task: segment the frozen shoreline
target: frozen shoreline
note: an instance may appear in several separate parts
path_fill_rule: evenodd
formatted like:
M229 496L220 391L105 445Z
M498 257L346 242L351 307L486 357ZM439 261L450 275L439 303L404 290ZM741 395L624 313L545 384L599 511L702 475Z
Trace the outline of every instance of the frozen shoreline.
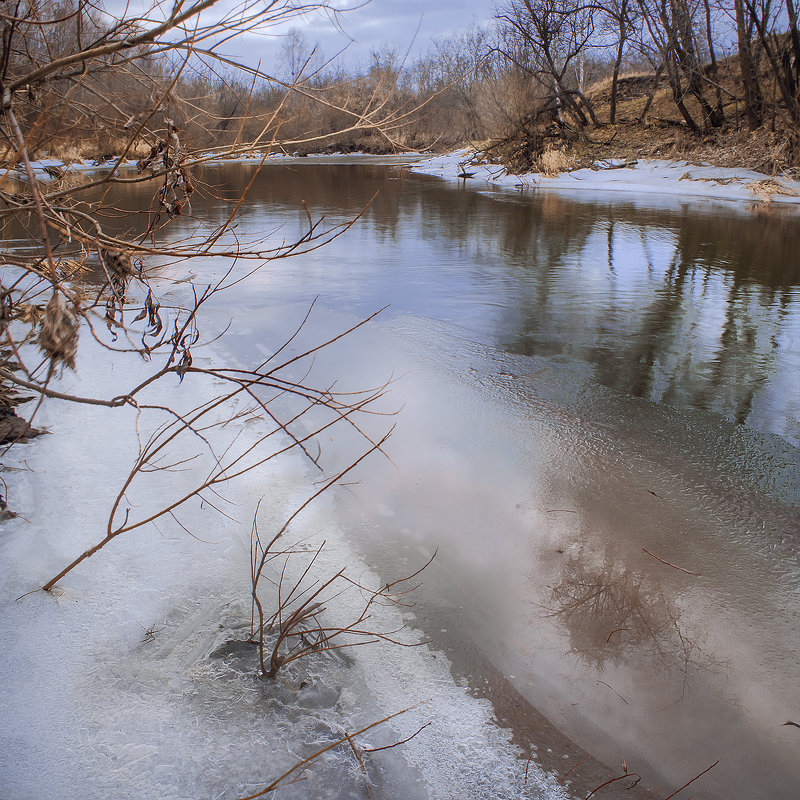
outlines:
M362 152L313 154L309 155L271 153L265 159L263 153L256 153L225 157L210 153L197 154L188 160L189 164L206 166L236 163L258 165L264 160L265 165L281 164L312 163L337 165L366 162L377 165L398 166L409 166L420 161L423 157L415 154L379 155L366 154ZM31 166L39 179L55 179L67 174L111 171L117 161L117 156L102 160L84 159L66 162L56 158L44 158L31 161ZM138 159L128 158L121 161L116 170L137 169ZM23 164L17 164L16 176L25 180L26 172Z
M218 646L236 636L247 618L247 542L234 525L210 523L199 510L195 522L205 541L198 542L181 533L124 537L68 579L55 599L41 593L12 602L91 541L91 531L103 525L108 495L124 476L117 455L135 449L136 441L89 407L61 412L49 402L39 415L56 433L19 452L18 472L11 475L32 524L12 519L2 532L7 648L0 658L10 722L1 739L10 757L0 772L0 793L24 800L55 791L65 798L162 796L166 798L235 797L236 787L255 786L321 743L419 700L425 703L368 742L379 746L410 734L432 717L436 722L408 743L367 766L379 796L492 798L567 794L521 758L517 742L534 741L533 735L512 739L507 721L493 722L491 706L453 678L443 650L357 647L347 670L333 658L309 665L310 684L269 685L210 656ZM439 509L448 489L456 493L452 508L468 507L457 489L481 485L470 478L466 465L484 463L478 458L460 462L451 457L448 421L476 430L452 402L430 435L421 436L423 464L447 480L432 493ZM328 537L330 569L345 563L364 579L372 562L347 540L350 529L323 500L302 523L303 532ZM345 751L308 772L308 781L280 796L363 796L357 765ZM266 482L277 525L302 497L308 475L292 461L242 491L244 500L254 501ZM89 352L82 356L79 383L84 394L106 390L109 370ZM410 502L368 504L386 530L422 530L424 525L400 520ZM264 342L260 304L249 318L238 308L241 344ZM509 499L496 518L548 531L552 521L519 514ZM282 158L275 163L379 163L379 157L338 155L320 158ZM585 703L597 708L604 723L620 697L600 685ZM520 195L500 184L479 183L470 178L469 190L510 198L514 202ZM653 189L641 202L678 204L682 197ZM733 214L750 214L751 204L727 196ZM494 406L480 405L476 419L495 419ZM499 377L526 373L503 360ZM448 196L460 195L455 161ZM409 336L404 326L386 331L393 341ZM695 563L697 552L671 557L677 563ZM439 530L463 530L444 515ZM543 539L542 550L558 554L555 540ZM626 696L638 687L609 681ZM618 194L601 197L608 204L631 200ZM455 617L431 628L455 630ZM515 662L499 674L523 674ZM522 634L504 636L507 643L525 642ZM424 381L409 396L426 397ZM441 383L427 395L442 401ZM468 349L463 372L473 363L473 349ZM171 388L159 398L177 403ZM684 490L671 482L673 501ZM361 362L367 349L363 341L356 350ZM736 493L736 515L741 516L741 494ZM364 485L376 485L374 467ZM527 208L531 195L522 193L520 203ZM453 399L464 398L461 382ZM440 352L461 352L448 344ZM51 486L64 487L54 499ZM422 469L407 469L417 479ZM649 483L662 494L661 482ZM609 170L610 178L626 170Z
M173 527L132 531L65 578L51 595L38 591L17 600L101 535L107 511L147 425L131 413L54 401L43 406L38 421L54 434L15 449L6 463L10 488L24 514L4 523L0 540L0 604L3 608L0 699L8 717L0 738L7 759L0 769L0 796L28 800L50 795L76 799L161 797L165 800L229 799L252 793L301 759L345 734L406 708L409 712L363 737L364 746L385 747L421 731L401 747L365 756L366 773L346 748L338 748L303 770L304 782L282 789L278 797L341 800L369 795L434 800L455 797L567 800L569 792L535 762L526 764L507 727L495 723L490 702L472 696L467 686L453 680L446 657L426 644L416 647L377 646L352 649L344 660L326 652L290 668L274 682L256 677L255 666L214 655L220 646L248 638L248 512L266 492L261 522L266 530L274 530L308 493L308 465L288 454L279 465L249 475L229 494L237 519L213 516L201 506L188 510L185 519L198 534L200 541ZM305 542L328 541L315 565L328 575L343 566L362 583L378 580L349 544L326 499L321 497L298 521L296 534ZM68 390L102 397L107 386L109 365L101 348L88 341L79 354L78 372L64 375L62 386ZM407 621L399 609L380 606L371 610L376 627L397 630ZM154 390L158 402L176 408L189 400L175 383ZM126 378L135 381L147 372L146 365L132 358L126 360ZM351 611L344 595L328 604L332 620ZM239 420L234 438L252 441L259 429ZM193 388L193 398L215 396L214 382L200 381ZM171 489L166 481L155 488L149 502L163 502ZM191 471L181 470L172 477L178 487L191 487ZM223 357L213 346L202 358Z
M594 168L582 168L552 176L541 173L509 174L500 164L470 164L475 151L463 149L446 155L433 157L409 167L412 172L436 176L451 181L462 181L470 188L490 187L508 189L545 189L601 193L618 192L752 202L769 202L795 205L800 204L800 182L785 178L774 178L751 170L715 167L707 165L693 165L686 161L640 160L627 166L620 158L595 162Z
M471 189L552 190L599 194L613 192L653 197L706 199L758 204L772 203L787 206L800 206L800 181L784 177L773 177L751 170L698 165L686 161L642 160L631 162L615 159L596 161L592 168L581 168L550 176L543 173L509 174L500 164L472 164L475 151L465 148L447 154L423 158L408 155L374 156L362 153L313 154L306 156L270 154L264 164L285 163L326 163L340 165L350 163L370 163L402 166L414 173L435 176L452 182L461 181ZM32 162L33 170L40 176L57 177L59 173L104 171L113 168L115 158L100 162L87 160L66 163L57 159L49 158ZM260 164L263 154L222 158L209 154L197 156L201 164L211 165L225 163ZM126 159L119 165L119 169L136 169L137 159Z

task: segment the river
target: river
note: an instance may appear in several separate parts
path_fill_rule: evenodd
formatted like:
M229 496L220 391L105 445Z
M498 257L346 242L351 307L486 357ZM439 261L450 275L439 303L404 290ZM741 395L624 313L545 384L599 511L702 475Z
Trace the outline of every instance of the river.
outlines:
M375 419L375 434L397 424L385 451L336 492L330 519L369 566L388 580L414 570L436 552L407 616L449 660L453 676L493 702L498 720L547 768L570 776L581 795L598 784L587 757L641 776L641 796L664 797L714 764L688 791L694 798L795 798L800 780L800 730L784 722L800 722L800 532L798 528L800 438L800 217L795 210L712 201L615 194L611 198L555 192L484 191L403 170L401 166L356 156L343 163L300 158L264 167L252 182L254 164L207 166L199 174L192 215L173 220L162 235L179 239L192 233L199 219L223 223L243 186L250 186L236 221L235 236L291 241L308 226L307 212L324 227L359 219L343 235L319 250L267 264L247 281L219 294L208 311L212 330L230 329L212 348L216 358L240 364L262 361L301 320L313 302L315 309L288 353L345 330L382 308L375 320L322 351L313 369L317 383L358 388L392 382L382 408L395 416ZM185 278L209 284L231 267L230 259L161 265L155 283L166 306ZM120 191L114 205L131 211L150 207L152 189L141 183ZM330 470L354 457L349 441L318 441Z
M290 238L306 224L305 201L313 216L334 224L364 213L354 227L326 248L265 267L246 291L231 290L226 301L239 331L224 343L231 357L245 360L276 330L318 297L310 330L332 332L389 305L374 323L325 355L320 370L349 384L371 385L393 374L392 399L401 410L389 449L393 464L377 463L338 499L340 520L371 564L384 571L439 550L421 590L415 620L480 690L489 663L522 698L593 755L613 766L623 760L658 791L679 786L719 759L719 764L697 785L695 797L795 797L800 778L798 729L782 723L800 719L798 585L798 441L800 437L800 221L793 211L710 201L481 191L373 163L322 164L301 160L263 169L250 189L238 231ZM224 200L251 179L252 165L205 169L202 179L217 188L197 216L226 214ZM526 730L523 713L510 723Z

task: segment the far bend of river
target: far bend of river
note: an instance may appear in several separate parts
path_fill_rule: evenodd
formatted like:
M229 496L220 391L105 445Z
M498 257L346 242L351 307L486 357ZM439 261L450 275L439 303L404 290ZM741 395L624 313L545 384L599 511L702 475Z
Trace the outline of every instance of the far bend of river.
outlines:
M337 520L387 580L440 549L424 580L414 618L477 691L486 691L522 746L537 745L541 761L563 774L574 765L555 754L529 704L582 747L617 771L622 759L656 797L665 797L717 760L717 766L687 790L696 798L798 798L800 791L800 731L785 721L800 721L800 489L800 214L793 210L698 200L482 191L357 158L346 166L303 159L261 170L238 217L237 235L290 241L307 223L302 201L325 226L364 214L346 234L316 252L272 264L219 299L234 326L217 346L242 362L264 357L318 295L306 339L339 331L388 304L377 320L320 355L317 371L344 386L374 386L394 373L391 401L403 407L389 449L394 465L377 459L337 499ZM254 166L207 167L200 177L216 191L193 201L197 215L222 222ZM119 200L132 208L149 206L142 187ZM193 265L201 284L228 264ZM193 229L189 218L174 220L168 234L177 237Z

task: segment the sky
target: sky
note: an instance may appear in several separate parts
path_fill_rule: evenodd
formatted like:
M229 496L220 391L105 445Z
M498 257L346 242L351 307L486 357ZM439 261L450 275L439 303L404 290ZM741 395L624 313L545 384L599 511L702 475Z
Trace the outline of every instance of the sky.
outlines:
M341 58L348 67L369 63L372 50L382 50L386 45L395 48L401 56L409 49L412 58L426 52L432 40L443 37L472 25L485 25L492 19L494 0L397 0L370 0L364 4L356 0L333 1L329 5L346 10L336 14L336 21L332 20L330 14L317 13L298 18L284 26L284 30L295 28L311 46L318 45L318 50L326 60L345 48ZM272 36L246 37L236 45L240 57L245 56L249 62L256 52L266 69L276 68L283 42L282 38Z

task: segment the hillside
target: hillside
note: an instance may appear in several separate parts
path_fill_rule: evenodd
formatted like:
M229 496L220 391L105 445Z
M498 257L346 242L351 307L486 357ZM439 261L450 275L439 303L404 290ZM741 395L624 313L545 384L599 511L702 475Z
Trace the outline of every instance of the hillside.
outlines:
M585 165L599 159L626 159L651 158L709 163L716 166L749 168L769 175L800 177L800 149L797 132L783 112L766 70L762 70L762 86L772 89L764 98L766 122L754 131L749 130L744 117L738 56L734 55L718 62L717 66L725 121L721 126L709 128L698 134L689 130L677 108L667 80L652 73L625 74L619 77L615 124L610 124L611 80L606 78L588 87L585 93L594 110L600 125L579 130L552 122L544 125L527 116L510 133L484 143L483 148L490 157L498 158L515 171L535 169L551 171L541 158L547 153L559 152L559 157L548 156L553 168ZM691 96L683 98L688 108L699 116L699 107Z

